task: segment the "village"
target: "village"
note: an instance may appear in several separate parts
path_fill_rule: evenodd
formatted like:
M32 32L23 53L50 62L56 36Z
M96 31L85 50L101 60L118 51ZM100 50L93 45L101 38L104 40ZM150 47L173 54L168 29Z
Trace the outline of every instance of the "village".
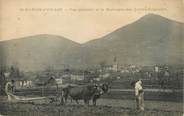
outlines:
M18 67L11 66L11 67L6 69L3 67L1 67L1 93L3 93L3 85L8 81L14 80L15 82L15 87L16 89L29 88L36 88L40 86L42 86L49 80L55 80L58 85L69 84L74 83L72 84L77 84L94 83L107 82L112 84L112 86L117 86L119 83L119 88L131 88L131 82L139 79L140 77L145 82L144 86L147 88L156 88L167 89L171 88L178 89L182 88L182 78L183 70L182 66L176 66L178 67L162 65L160 66L146 66L124 65L119 65L115 60L114 63L110 65L102 64L97 67L92 69L80 70L72 69L69 67L59 70L55 70L51 68L42 71L32 72L21 72Z

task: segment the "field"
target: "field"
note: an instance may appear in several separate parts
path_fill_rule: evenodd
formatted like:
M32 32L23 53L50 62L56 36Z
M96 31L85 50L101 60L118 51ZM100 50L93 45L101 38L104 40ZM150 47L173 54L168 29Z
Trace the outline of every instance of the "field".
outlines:
M56 102L50 103L50 99L40 100L32 102L26 103L10 103L7 101L7 97L0 97L0 114L2 115L15 116L182 116L183 114L182 89L170 90L172 89L145 89L145 111L142 112L135 110L134 92L133 89L125 89L111 88L108 93L103 95L97 102L97 106L85 106L83 102L83 101L78 102L81 104L77 104L73 101L71 103L70 99L66 105L61 105ZM32 88L28 89L25 89L17 90L15 95L31 97L38 96L44 96L51 97L56 95L56 89L54 88L50 88L46 89L44 93L42 95L42 89L40 88Z
M74 102L67 101L69 103L65 105L61 105L56 102L51 103L50 104L48 99L43 100L39 101L36 101L28 103L11 103L7 102L7 98L5 97L1 97L0 104L0 114L2 115L15 116L182 116L183 112L183 106L182 102L177 102L159 101L155 101L145 100L145 111L139 111L135 110L135 101L133 100L112 99L108 99L102 98L97 101L97 106L85 106L81 100L79 105Z

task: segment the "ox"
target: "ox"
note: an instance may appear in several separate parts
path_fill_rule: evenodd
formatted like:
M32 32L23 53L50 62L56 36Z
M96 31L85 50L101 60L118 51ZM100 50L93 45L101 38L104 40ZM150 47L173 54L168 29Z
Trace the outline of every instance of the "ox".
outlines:
M63 96L65 100L65 104L67 102L67 98L70 96L71 99L75 100L78 105L78 100L84 100L84 103L87 105L89 105L89 101L93 98L94 95L98 93L100 94L102 91L100 87L95 84L89 84L91 85L79 86L75 86L77 87L71 86L69 86L65 88L63 88Z
M104 83L99 86L102 90L102 92L96 92L93 97L92 100L94 106L96 106L96 102L98 98L99 99L103 94L107 93L109 88L109 84L108 83Z

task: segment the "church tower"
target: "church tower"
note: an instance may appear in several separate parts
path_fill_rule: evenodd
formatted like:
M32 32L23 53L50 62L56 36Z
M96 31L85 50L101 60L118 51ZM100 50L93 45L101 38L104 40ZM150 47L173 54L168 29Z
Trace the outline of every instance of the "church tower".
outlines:
M118 70L118 65L116 55L113 60L112 71L117 72Z

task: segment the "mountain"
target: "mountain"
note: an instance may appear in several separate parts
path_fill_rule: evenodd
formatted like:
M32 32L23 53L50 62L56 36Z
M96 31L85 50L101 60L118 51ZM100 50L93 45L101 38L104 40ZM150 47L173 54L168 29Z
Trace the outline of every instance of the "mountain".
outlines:
M40 70L48 68L50 68L53 66L56 68L62 68L65 63L63 59L67 56L68 52L71 52L74 47L78 47L81 45L77 43L60 36L53 35L41 34L42 35L38 35L26 37L19 39L10 40L6 41L0 42L0 46L4 54L2 55L6 61L4 59L4 63L5 61L7 65L16 65L22 69L23 70Z
M67 64L71 67L79 68L90 67L104 62L108 64L112 64L115 56L119 64L127 64L144 65L167 64L179 64L183 63L182 55L184 54L182 46L184 46L183 39L184 35L184 24L179 22L173 21L158 15L152 14L148 14L139 19L133 23L120 28L109 34L100 38L93 40L83 44L79 44L60 36L52 35L47 35L45 34L26 37L19 39L12 40L0 42L0 48L1 59L1 63L5 63L9 65L15 64L19 66L23 70L37 70L44 69L50 66L58 69L63 68L63 64Z
M113 57L116 57L119 63L122 64L130 64L143 65L166 64L178 64L182 63L182 55L184 52L182 48L182 46L184 46L183 40L184 38L183 33L184 35L184 24L170 20L161 16L153 14L148 14L133 23L118 29L111 33L101 38L94 40L88 42L84 44L85 50L89 50L91 52L87 52L85 53L90 53L90 55L83 55L88 57L86 59L92 58L89 60L90 65L91 64L96 64L100 62L104 61L108 63L112 63L113 61Z

